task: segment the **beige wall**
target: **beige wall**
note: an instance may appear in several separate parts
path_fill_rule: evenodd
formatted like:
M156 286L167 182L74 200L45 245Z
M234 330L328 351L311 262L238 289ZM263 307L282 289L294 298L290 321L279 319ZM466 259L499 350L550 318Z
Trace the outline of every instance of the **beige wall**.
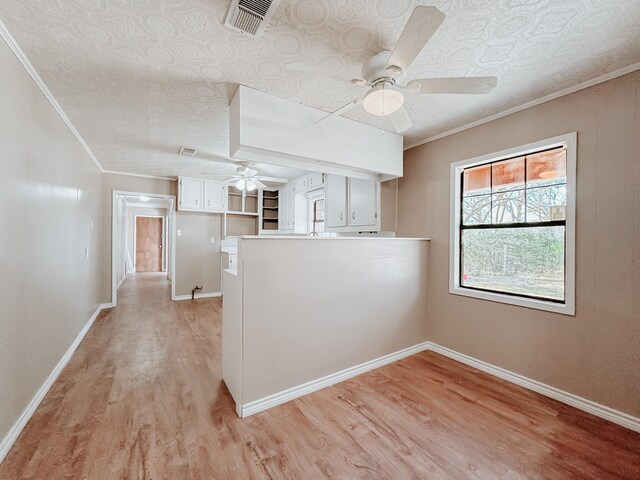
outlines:
M193 288L197 285L203 287L202 293L221 292L221 259L220 244L222 232L221 224L222 214L217 214L190 212L179 212L176 221L177 229L181 231L181 236L176 237L176 270L175 274L176 286L176 295L190 295ZM215 244L210 243L211 237L215 238Z
M407 151L405 158L405 176L399 182L398 235L431 237L428 299L430 307L428 315L429 339L444 346L636 416L640 415L640 73L636 72ZM555 136L573 131L578 131L577 240L576 317L566 316L448 294L449 265L449 163Z
M399 178L381 183L381 230L387 232L395 232L397 228L397 195Z
M98 169L66 125L4 42L0 40L0 189L2 195L0 205L0 273L0 442L4 438L103 300L100 278L101 267L100 258L101 212L100 203L101 181ZM86 247L90 256L84 258Z

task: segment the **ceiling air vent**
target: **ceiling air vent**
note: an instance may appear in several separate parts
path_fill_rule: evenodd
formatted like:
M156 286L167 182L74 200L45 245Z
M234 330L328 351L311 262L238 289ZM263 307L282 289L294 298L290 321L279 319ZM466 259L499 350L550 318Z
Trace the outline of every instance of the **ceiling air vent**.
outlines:
M281 0L232 0L231 6L224 25L233 30L244 34L251 37L258 38L262 35L280 1Z
M195 149L182 146L179 150L179 155L187 156L191 157L195 157L198 151Z

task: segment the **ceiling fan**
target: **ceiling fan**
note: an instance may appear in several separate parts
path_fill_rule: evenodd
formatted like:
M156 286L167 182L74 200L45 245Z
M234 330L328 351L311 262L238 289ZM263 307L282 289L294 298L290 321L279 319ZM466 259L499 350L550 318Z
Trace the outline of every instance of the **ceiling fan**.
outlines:
M398 84L400 77L404 76L417 56L423 49L445 19L445 14L433 6L417 6L413 11L393 51L383 51L368 59L362 66L362 79L349 79L327 70L297 62L285 64L289 70L326 76L350 82L354 84L371 87L363 97L353 100L318 121L316 125L348 111L361 103L366 111L374 115L389 117L396 131L400 134L412 128L412 123L403 105L405 98L404 92L426 94L485 94L491 92L497 84L497 77L459 77L414 79L405 86Z
M206 172L202 172L204 175L228 178L220 183L226 184L232 184L239 190L247 192L253 191L257 189L263 189L267 186L259 180L268 181L280 181L283 179L259 176L257 171L250 168L247 166L243 165L238 167L237 168L236 173L231 175L218 174Z

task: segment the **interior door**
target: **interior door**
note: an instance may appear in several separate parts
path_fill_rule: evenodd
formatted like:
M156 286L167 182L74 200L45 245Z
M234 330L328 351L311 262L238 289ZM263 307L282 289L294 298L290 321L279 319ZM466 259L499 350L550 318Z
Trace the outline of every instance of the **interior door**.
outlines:
M163 219L158 217L147 217L137 216L136 221L136 272L158 272L162 271L162 227Z

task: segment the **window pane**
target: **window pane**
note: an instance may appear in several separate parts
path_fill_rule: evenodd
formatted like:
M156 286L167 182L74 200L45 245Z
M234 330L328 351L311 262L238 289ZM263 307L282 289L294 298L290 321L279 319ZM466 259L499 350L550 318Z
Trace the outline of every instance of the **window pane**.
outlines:
M524 157L519 157L513 159L492 163L492 191L495 192L524 188Z
M492 224L499 224L521 222L525 222L525 194L524 190L518 190L514 191L508 191L492 194Z
M527 168L527 186L537 186L561 183L566 183L566 151L563 147L557 149L526 156Z
M463 187L463 196L485 194L490 193L491 183L491 165L483 165L481 166L475 167L464 170Z
M461 285L494 291L525 295L564 301L564 264L565 258L564 235L564 226L556 227L537 227L461 230L461 268L462 274Z
M478 196L475 196L463 198L463 225L487 224L491 223L491 195L482 195Z
M552 207L562 206L566 207L566 184L547 187L527 189L527 207L526 222L532 222L558 220L565 220L564 209L553 209L554 215L552 215Z

